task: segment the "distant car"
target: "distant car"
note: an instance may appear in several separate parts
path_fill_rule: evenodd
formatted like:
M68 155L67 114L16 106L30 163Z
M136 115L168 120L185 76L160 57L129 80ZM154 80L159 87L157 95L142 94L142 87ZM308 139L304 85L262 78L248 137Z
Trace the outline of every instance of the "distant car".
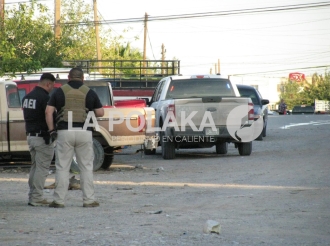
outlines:
M314 114L314 110L315 111L313 106L301 105L297 105L293 107L291 114Z
M258 120L261 116L263 119L264 125L262 133L255 139L258 140L263 140L263 137L266 137L267 124L268 120L268 108L267 104L269 104L269 100L267 99L263 99L259 91L252 86L245 85L241 85L237 84L237 87L241 97L250 97L254 105L254 114L255 120Z

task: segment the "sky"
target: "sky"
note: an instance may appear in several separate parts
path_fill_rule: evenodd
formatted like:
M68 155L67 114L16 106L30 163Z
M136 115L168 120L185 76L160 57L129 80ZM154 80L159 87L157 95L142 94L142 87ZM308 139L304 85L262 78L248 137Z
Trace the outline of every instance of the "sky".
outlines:
M147 55L148 59L161 59L161 47L163 43L166 50L165 58L169 60L176 59L180 60L182 74L207 74L215 71L215 65L220 59L220 73L224 75L237 75L243 79L251 78L256 76L260 78L274 78L287 77L290 72L301 72L308 76L316 72L322 74L330 68L330 1L314 0L248 0L169 0L165 1L149 0L123 0L119 1L97 0L99 15L99 20L111 20L135 18L143 18L146 12L150 19L154 17L214 12L223 14L227 11L234 12L245 10L246 14L232 14L207 17L178 19L148 22ZM144 25L142 21L136 23L106 24L115 34L124 35L126 42L130 42L131 46L143 51ZM285 11L266 11L254 12L265 8L274 7L281 9L309 3L313 4L318 3L329 4L328 6L323 7L296 9ZM45 0L39 2L53 4L54 0ZM5 0L6 3L19 2L18 0ZM93 0L84 0L88 4L93 4ZM122 32L129 27L131 28L129 32ZM139 36L139 40L134 40L135 36Z

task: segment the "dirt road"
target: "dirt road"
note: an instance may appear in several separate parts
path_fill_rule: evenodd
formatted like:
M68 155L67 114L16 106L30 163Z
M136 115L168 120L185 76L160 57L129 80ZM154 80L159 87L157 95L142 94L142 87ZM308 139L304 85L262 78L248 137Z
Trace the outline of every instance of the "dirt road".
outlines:
M27 171L13 170L1 170L0 175L0 235L1 245L127 245L131 246L166 245L324 245L330 245L330 171L330 116L311 116L272 116L269 121L267 137L262 141L253 141L253 155L246 157L240 157L237 150L231 143L228 155L220 156L215 154L215 149L179 150L175 160L166 161L161 158L159 148L156 155L142 157L138 154L133 155L134 149L130 148L117 155L110 171L96 171L94 177L97 197L101 204L99 208L83 208L81 190L69 191L65 209L56 209L45 207L27 207ZM203 227L207 220L217 221L221 226L221 234L203 232ZM45 196L51 201L53 190L45 190ZM47 180L47 184L54 182L55 174L50 174Z

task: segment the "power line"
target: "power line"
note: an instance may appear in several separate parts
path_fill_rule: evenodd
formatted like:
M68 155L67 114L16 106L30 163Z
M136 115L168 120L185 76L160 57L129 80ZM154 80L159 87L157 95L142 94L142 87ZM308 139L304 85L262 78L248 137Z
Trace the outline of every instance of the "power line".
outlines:
M263 74L272 73L283 72L297 70L302 70L315 69L326 68L330 67L330 65L323 65L321 66L306 67L298 68L294 68L286 69L276 70L260 72L249 73L235 74L231 74L234 76L250 75Z
M148 30L147 29L148 36L147 34L149 42L151 49L154 59L155 60L156 60L153 50L151 42L150 37Z
M209 17L223 16L238 15L251 14L255 14L273 12L277 12L297 10L301 10L315 8L322 8L330 6L330 2L321 2L317 3L303 4L282 6L268 7L249 9L233 10L225 11L207 12L203 13L183 14L179 15L157 16L154 17L150 16L148 17L148 21L157 21L176 20L181 19ZM144 22L143 16L138 18L117 19L111 20L107 20L99 21L98 25L99 24L120 24L125 23ZM83 22L67 22L62 24L71 25L85 25L91 23L85 21Z

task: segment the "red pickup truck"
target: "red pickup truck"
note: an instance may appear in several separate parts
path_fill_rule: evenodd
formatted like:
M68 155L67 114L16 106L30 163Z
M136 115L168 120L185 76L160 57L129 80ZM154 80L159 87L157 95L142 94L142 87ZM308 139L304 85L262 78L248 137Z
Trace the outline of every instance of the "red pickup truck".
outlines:
M95 152L94 165L94 171L101 167L105 169L109 168L112 163L113 157L113 151L129 145L143 145L145 150L155 148L156 142L156 135L151 129L153 129L155 122L155 112L152 108L146 107L146 103L144 99L129 100L125 100L114 103L111 84L103 80L102 81L92 80L85 80L84 84L97 93L105 110L105 114L104 117L97 118L101 130L93 132L94 152ZM23 98L28 93L37 85L39 80L14 80L17 86L19 98ZM54 89L51 93L61 86L67 83L67 80L58 79L55 84ZM71 168L73 171L77 171L78 166L74 159ZM109 129L109 123L114 121L112 129ZM124 120L119 122L117 117L123 117ZM132 131L129 125L133 128L140 129L137 131Z

